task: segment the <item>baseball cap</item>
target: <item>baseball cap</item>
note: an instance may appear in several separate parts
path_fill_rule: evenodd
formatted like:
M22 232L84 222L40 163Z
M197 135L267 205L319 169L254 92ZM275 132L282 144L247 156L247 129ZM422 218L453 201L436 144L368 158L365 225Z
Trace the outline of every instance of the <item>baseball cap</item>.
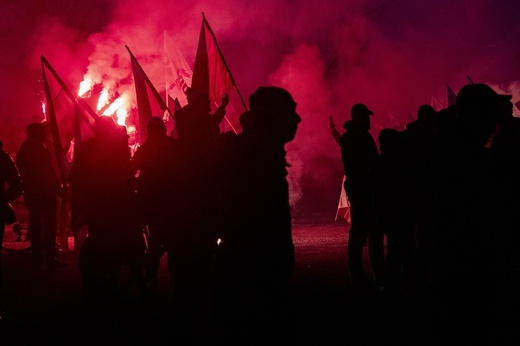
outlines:
M365 104L359 103L357 104L356 104L352 107L350 112L352 117L360 116L373 115L374 113L370 110L368 108Z

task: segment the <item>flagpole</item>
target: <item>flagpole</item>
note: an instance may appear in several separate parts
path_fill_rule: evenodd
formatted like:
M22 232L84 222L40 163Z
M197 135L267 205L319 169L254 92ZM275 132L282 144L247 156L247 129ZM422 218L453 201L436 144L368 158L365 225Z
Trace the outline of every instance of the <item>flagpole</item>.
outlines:
M44 89L47 101L47 107L49 116L48 120L51 127L51 135L53 139L53 145L57 162L58 169L60 176L62 184L65 185L66 179L64 169L63 170L61 159L62 161L64 155L63 150L61 144L53 102L49 84L46 73L45 68L46 66L53 74L55 78L56 76L55 72L50 65L43 55L41 57L42 69L42 73L44 84ZM69 90L64 89L59 80L58 82L67 95Z
M449 86L446 82L446 91L444 97L443 104L443 108L447 108L449 105L448 90Z
M50 64L46 58L42 55L41 58L42 64L44 64L49 70L53 75L56 80L62 89L70 99L81 105L94 119L98 119L99 115L93 111L91 107L86 103L86 101L73 95L54 69Z
M169 108L169 100L168 90L169 86L167 80L167 68L166 65L164 69L165 83L165 99L166 107ZM166 45L166 30L163 30L163 62L164 60L164 53Z
M204 23L211 35L214 41L217 48L219 54L225 67L229 74L233 85L235 86L236 90L245 110L248 111L248 109L244 100L237 85L231 72L225 60L217 41L214 33L210 26L205 17L204 12L202 12L203 20Z

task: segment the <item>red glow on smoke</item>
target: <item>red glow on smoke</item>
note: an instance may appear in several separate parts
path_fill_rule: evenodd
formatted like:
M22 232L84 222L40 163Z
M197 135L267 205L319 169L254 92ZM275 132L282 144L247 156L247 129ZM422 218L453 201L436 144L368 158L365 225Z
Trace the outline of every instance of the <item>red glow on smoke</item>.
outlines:
M4 135L21 132L18 139L4 140L6 148L19 146L26 124L42 111L39 55L45 55L72 90L78 88L78 93L102 113L123 119L128 126L134 126L135 93L126 45L130 47L156 88L164 95L166 84L163 56L165 30L192 67L203 11L216 34L220 46L242 95L246 99L258 86L272 84L284 87L294 95L302 122L295 140L287 145L292 201L313 200L318 204L330 207L333 216L339 195L342 176L339 149L328 131L327 118L332 115L338 128L349 118L349 109L354 103L364 102L374 111L373 132L383 127L404 124L414 117L420 104L443 103L446 82L456 91L468 82L468 75L476 82L488 83L501 92L513 94L513 102L520 100L520 67L518 63L520 27L515 16L520 10L520 2L503 1L499 7L491 0L462 1L439 0L434 2L361 0L313 2L267 0L260 2L219 0L213 2L191 1L118 1L93 0L86 2L72 2L66 6L48 1L45 7L22 1L2 9L2 29L8 34L1 37L5 50L2 60L6 73L1 82L5 92L0 95L3 107ZM103 90L107 90L106 101L98 102ZM236 119L231 119L229 125L234 127Z

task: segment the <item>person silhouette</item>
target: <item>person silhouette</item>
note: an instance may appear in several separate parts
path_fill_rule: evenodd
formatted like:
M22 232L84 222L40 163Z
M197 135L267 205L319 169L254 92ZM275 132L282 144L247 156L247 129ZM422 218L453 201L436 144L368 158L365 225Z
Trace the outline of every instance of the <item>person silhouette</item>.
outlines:
M157 116L153 116L148 120L147 127L147 138L144 142L136 151L131 161L133 167L132 170L138 174L136 191L138 200L139 212L141 216L143 224L147 226L149 231L148 248L146 259L146 278L149 284L154 287L157 285L158 274L161 257L166 253L169 233L168 210L165 209L167 202L163 193L165 187L165 183L162 179L162 168L163 163L159 161L165 156L164 151L170 151L174 150L174 139L167 135L167 130L166 125L162 118Z
M433 242L434 188L433 163L435 143L435 139L437 135L437 113L431 105L423 104L417 109L417 120L407 124L403 134L405 143L404 143L408 156L408 167L411 172L408 178L412 187L409 191L412 199L410 217L412 217L416 236L416 246L415 257L416 269L415 280L418 288L427 288L431 283L431 258Z
M215 223L216 193L217 182L215 178L216 153L220 134L219 125L225 114L225 109L229 100L227 95L223 97L220 107L212 115L208 93L189 87L187 91L188 104L175 112L176 135L174 149L163 152L164 156L158 159L164 188L162 192L167 210L169 233L167 242L168 264L173 285L172 302L170 308L175 317L176 325L180 332L178 336L187 339L210 337L208 330L212 321L208 310L211 272L217 244Z
M177 138L182 143L186 143L189 147L196 148L210 146L216 142L220 133L219 125L222 121L226 113L226 108L229 103L229 94L224 95L221 104L212 115L211 110L211 106L209 96L206 92L193 88L187 88L186 92L188 104L180 109L175 111L175 122L177 129Z
M346 132L341 135L340 142L341 155L345 177L344 188L350 203L351 223L347 247L349 268L351 281L354 286L372 286L373 282L364 271L362 257L364 245L368 238L369 255L376 283L379 287L384 280L384 261L384 234L378 226L374 211L373 198L373 166L378 154L377 146L370 132L370 117L374 114L365 104L359 103L352 106L350 113L352 119L345 122L344 127Z
M285 309L287 284L294 268L294 248L291 231L291 213L289 204L288 183L286 179L288 166L285 156L284 145L293 139L301 119L296 112L296 104L289 92L279 87L260 87L249 97L251 126L236 136L230 137L225 146L220 147L218 180L219 184L219 234L220 242L215 260L212 305L220 339L223 344L272 343L283 336L284 330Z
M518 250L520 246L520 236L517 231L520 225L520 218L517 211L520 206L520 184L518 177L520 170L520 119L513 116L513 104L511 100L511 95L500 95L499 110L497 114L497 128L490 144L490 148L493 165L493 175L496 183L494 188L497 214L496 222L503 231L500 254L502 254L504 266L504 276L506 280L520 284L520 255Z
M120 277L123 265L128 258L129 252L142 236L138 222L134 181L135 177L131 167L129 146L125 127L117 126L110 117L101 116L94 123L94 136L77 147L71 170L71 219L85 219L87 227L87 236L84 240L79 251L78 261L87 299L95 301L111 301L120 290Z
M2 187L0 190L0 249L3 243L5 228L6 224L10 225L16 221L16 218L13 207L9 204L21 196L23 192L23 187L21 178L18 170L12 158L3 148L3 142L0 140L0 183ZM0 286L2 282L2 251L0 251Z
M384 128L379 133L380 152L375 162L373 170L374 182L374 208L377 219L384 231L387 240L386 263L386 275L383 285L383 292L390 295L402 292L407 294L415 274L414 265L415 237L411 216L411 192L413 188L408 158L406 150L404 133L392 128Z
M49 269L64 267L64 263L60 262L57 257L58 253L56 244L57 226L57 200L62 188L55 172L50 151L45 145L47 134L45 127L42 123L34 122L27 125L27 138L20 147L16 155L16 163L21 175L24 190L23 196L29 215L29 223L32 261L35 270L39 270L44 262Z
M491 335L493 322L493 302L502 272L500 265L499 245L504 231L497 227L497 215L495 207L481 201L491 201L495 205L495 185L492 173L492 163L487 145L492 134L496 128L496 118L499 111L500 96L487 84L469 84L460 89L456 97L456 116L449 131L444 130L442 136L437 142L435 165L435 214L434 245L432 273L435 290L439 299L438 305L442 313L439 323L447 333L442 336L451 340L459 338L469 344L480 343Z

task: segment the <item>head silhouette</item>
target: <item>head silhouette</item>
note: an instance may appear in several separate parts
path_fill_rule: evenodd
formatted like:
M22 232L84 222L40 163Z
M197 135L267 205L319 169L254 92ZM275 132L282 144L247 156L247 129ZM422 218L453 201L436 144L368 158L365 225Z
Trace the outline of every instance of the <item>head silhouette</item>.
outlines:
M46 138L46 131L45 127L42 123L36 122L32 123L27 126L27 132L28 138L44 143Z
M357 104L356 104L351 108L350 113L352 121L360 125L367 130L371 129L370 128L370 118L374 113L370 110L368 108L365 104L359 103Z
M437 113L436 111L432 106L427 104L422 104L418 109L417 116L417 120L418 120L422 122L426 122L430 123L434 121Z
M209 97L208 93L195 88L189 87L186 90L186 95L188 103L188 104L192 105L199 104L206 105L210 103Z
M95 122L93 128L94 136L100 138L108 138L112 137L115 131L116 125L114 121L111 117L107 116L100 116Z
M162 118L158 116L151 116L147 123L147 133L149 138L155 138L157 137L166 135L167 131L166 126Z
M252 127L252 123L251 114L249 111L246 111L242 113L239 118L239 122L242 129L242 131L250 129Z
M474 135L479 137L481 141L485 141L495 129L495 124L499 115L499 108L504 96L498 95L490 86L480 83L478 84L470 84L463 87L457 95L456 100L457 113L463 124L465 129Z
M271 87L260 87L249 97L252 126L270 136L271 139L285 143L293 139L297 130L298 124L301 120L300 116L296 113L296 104L289 92L282 88L270 86Z

